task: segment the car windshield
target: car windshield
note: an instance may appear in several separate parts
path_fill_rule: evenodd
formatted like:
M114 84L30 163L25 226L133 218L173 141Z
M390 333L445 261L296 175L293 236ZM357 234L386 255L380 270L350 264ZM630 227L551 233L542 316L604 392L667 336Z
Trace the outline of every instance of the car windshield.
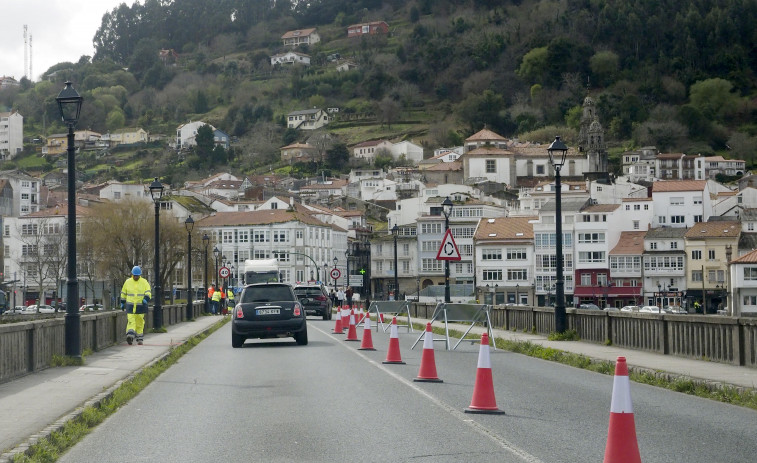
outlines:
M301 296L323 296L323 294L320 288L295 288L294 290L296 295Z
M292 301L292 296L291 291L289 286L279 285L263 285L261 286L253 286L245 288L243 293L241 303L261 302L284 301Z

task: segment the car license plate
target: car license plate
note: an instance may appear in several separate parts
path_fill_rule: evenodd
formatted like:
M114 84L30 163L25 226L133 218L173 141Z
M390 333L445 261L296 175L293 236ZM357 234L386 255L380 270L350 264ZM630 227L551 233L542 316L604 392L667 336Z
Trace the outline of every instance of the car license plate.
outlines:
M257 315L276 315L280 314L280 309L276 308L272 308L268 309L257 309L256 312Z

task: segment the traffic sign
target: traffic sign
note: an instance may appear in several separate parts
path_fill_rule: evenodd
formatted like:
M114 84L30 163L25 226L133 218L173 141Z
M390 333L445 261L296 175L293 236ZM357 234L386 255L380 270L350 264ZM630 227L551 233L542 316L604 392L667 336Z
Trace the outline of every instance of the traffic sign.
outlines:
M348 286L355 287L362 287L364 279L363 280L363 275L356 275L352 274L354 275L348 275Z
M340 270L336 268L334 268L330 271L330 275L332 279L336 280L340 278L341 274Z
M461 260L461 256L452 234L451 229L447 229L436 257L436 260L448 260L457 261Z
M227 267L221 267L219 270L219 276L222 278L228 278L230 275L230 269Z

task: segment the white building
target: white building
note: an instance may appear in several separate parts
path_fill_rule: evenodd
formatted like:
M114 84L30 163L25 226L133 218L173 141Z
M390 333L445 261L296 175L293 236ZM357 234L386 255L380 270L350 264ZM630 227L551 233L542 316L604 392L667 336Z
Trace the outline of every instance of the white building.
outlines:
M128 184L116 181L109 181L108 184L99 191L99 197L102 199L115 202L127 200L141 200L153 202L148 186L141 184Z
M305 66L310 66L311 59L309 55L292 51L289 51L284 53L276 54L270 57L271 66L277 65L288 64L301 64Z
M353 155L355 158L364 159L369 162L373 163L377 154L383 152L387 154L392 155L393 144L386 140L371 140L359 143L353 147Z
M347 231L335 225L322 222L299 204L294 204L294 210L281 209L263 210L247 212L220 212L197 221L194 225L209 235L220 251L219 255L226 256L229 265L234 265L232 285L241 285L240 277L245 259L258 259L277 258L280 263L280 271L284 282L292 284L323 278L323 263L333 268L333 258L337 257L344 264L344 256L347 249Z
M200 121L195 121L180 125L177 129L176 138L175 142L177 151L181 149L196 145L196 137L198 129L203 126L210 124ZM216 128L211 125L211 127L215 133Z
M729 303L732 315L737 316L748 315L753 316L757 315L757 250L754 250L730 262L728 270L730 275L729 296Z
M652 196L654 203L655 218L653 222L653 227L683 227L688 228L693 227L695 223L707 221L712 214L712 205L708 180L679 180L675 181L657 181L652 184Z
M420 146L409 141L402 141L393 144L391 150L393 159L398 160L404 157L406 160L416 164L422 160L423 160L423 148Z
M11 112L0 112L0 160L4 160L11 159L23 151L23 117L17 111Z
M12 190L13 196L11 200L12 208L11 216L20 216L36 212L41 208L42 201L40 197L40 187L42 182L38 179L20 171L6 171L0 172L0 179L6 179Z
M313 108L313 109L294 111L287 114L287 127L299 130L314 130L322 127L328 124L330 120L328 113L321 109Z

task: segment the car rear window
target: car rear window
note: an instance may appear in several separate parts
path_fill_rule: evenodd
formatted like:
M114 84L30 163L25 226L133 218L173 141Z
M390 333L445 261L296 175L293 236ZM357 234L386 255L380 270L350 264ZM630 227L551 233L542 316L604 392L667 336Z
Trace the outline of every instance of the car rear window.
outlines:
M255 286L245 288L242 297L242 303L262 302L283 301L292 301L292 294L289 286L275 285L265 285L263 286Z
M322 291L318 288L295 288L295 293L299 296L322 296L324 295Z

